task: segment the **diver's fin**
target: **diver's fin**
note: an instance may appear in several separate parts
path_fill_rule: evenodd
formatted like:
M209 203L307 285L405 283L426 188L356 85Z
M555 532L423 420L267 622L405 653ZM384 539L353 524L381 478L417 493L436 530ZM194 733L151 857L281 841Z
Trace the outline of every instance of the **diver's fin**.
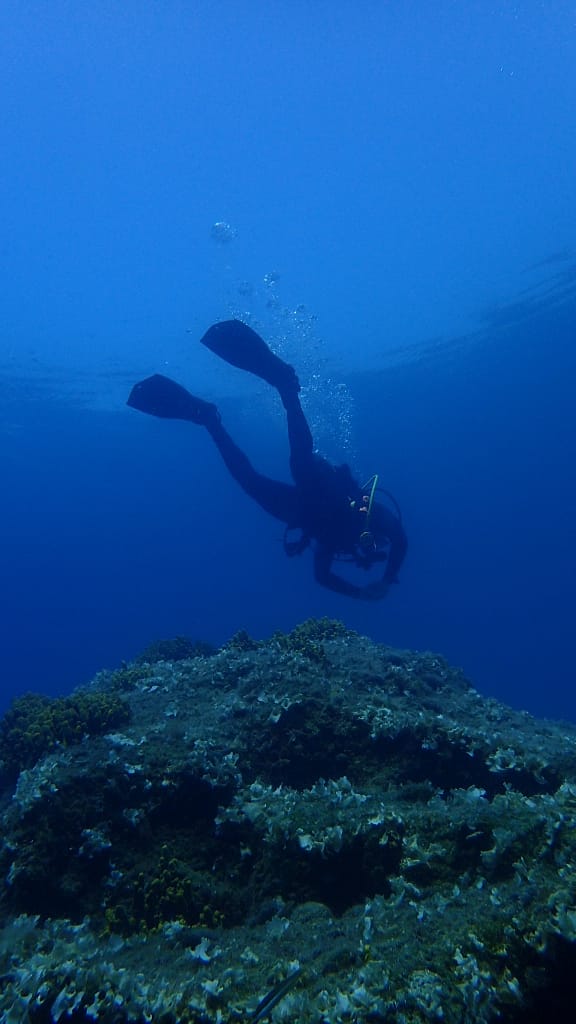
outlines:
M127 401L129 406L143 412L162 418L180 419L203 425L207 425L220 417L215 405L190 394L184 387L169 378L158 373L136 384L132 389Z
M201 339L201 343L230 364L260 377L281 391L301 389L294 369L273 353L263 339L250 327L238 320L230 320L213 324Z

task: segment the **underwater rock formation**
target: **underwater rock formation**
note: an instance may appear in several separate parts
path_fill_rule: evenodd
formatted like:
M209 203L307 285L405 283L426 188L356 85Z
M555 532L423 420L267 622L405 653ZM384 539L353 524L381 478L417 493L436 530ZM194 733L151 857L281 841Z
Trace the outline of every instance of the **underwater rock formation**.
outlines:
M154 647L155 657L97 677L65 702L21 699L0 723L0 1012L6 1024L60 1021L158 1021L162 1024L279 1021L319 1024L331 1022L531 1022L571 1018L576 952L576 726L538 721L481 696L439 656L381 647L329 620L319 620L259 643L241 632L219 651L178 641L178 660L156 660L175 647Z

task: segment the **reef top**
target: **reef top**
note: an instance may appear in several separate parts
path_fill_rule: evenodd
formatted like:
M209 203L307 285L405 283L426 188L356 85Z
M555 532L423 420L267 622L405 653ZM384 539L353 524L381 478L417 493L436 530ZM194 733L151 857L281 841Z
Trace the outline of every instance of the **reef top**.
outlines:
M29 695L16 701L0 724L1 903L0 1010L15 1020L75 1019L213 1022L232 1021L520 1021L553 998L563 1013L562 993L576 964L576 828L576 727L542 721L483 697L440 656L381 647L330 620L315 620L261 642L239 633L219 651L180 638L155 644L130 665L99 674L92 683L59 702Z

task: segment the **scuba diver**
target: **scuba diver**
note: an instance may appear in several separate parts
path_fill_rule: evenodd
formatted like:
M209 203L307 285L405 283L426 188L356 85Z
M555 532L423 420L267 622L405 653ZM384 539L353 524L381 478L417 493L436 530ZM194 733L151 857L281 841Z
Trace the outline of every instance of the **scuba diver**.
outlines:
M398 507L393 498L394 510L375 500L378 478L374 476L363 488L355 481L348 465L334 466L314 452L313 439L299 399L300 385L294 368L275 355L255 331L241 321L229 320L212 325L200 342L230 364L252 373L276 388L286 412L290 447L290 469L294 484L277 481L258 473L224 427L216 405L194 396L178 383L158 373L136 384L126 403L137 410L162 418L182 419L205 427L216 445L230 473L247 494L268 513L285 524L284 549L288 556L300 555L312 542L314 548L314 575L318 583L340 594L364 600L377 600L385 596L390 584L398 582L397 574L406 554L407 542ZM361 587L334 573L332 566L336 560L349 561L358 569L367 570L382 564L383 576Z

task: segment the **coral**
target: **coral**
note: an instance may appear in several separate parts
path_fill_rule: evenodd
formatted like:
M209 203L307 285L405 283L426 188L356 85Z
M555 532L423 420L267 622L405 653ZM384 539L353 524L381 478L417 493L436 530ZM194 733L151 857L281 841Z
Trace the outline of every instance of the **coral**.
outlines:
M153 664L159 661L169 661L174 662L199 657L209 657L215 654L217 649L211 645L200 641L193 641L188 637L178 636L174 638L155 641L143 650L134 661L137 666L146 663Z
M571 1019L576 948L576 727L538 721L480 696L465 678L438 656L380 647L327 619L258 642L241 633L212 655L144 661L101 675L74 699L122 712L75 716L30 698L0 726L3 753L12 749L13 782L0 804L0 914L0 1019L40 1024L53 1019L209 1024L268 1018L310 1024L405 1024L537 1021L544 1007L556 1019Z
M57 699L31 693L15 699L0 723L0 777L15 779L21 771L34 765L38 759L59 745L66 746L80 742L84 736L97 735L127 722L130 714L128 705L112 693L79 691L68 697Z
M109 672L104 671L97 676L95 682L97 683L102 682L107 688L121 692L129 692L135 690L148 679L152 679L154 672L153 667L146 661L141 662L137 659L134 663L130 664L123 662L119 668L113 671Z
M280 632L273 634L271 641L277 644L280 649L300 654L313 661L323 663L326 658L324 646L326 641L342 639L347 636L349 631L338 621L325 617L317 620L310 619L299 625L287 635Z
M225 650L235 650L241 652L248 652L257 650L260 645L259 642L250 637L248 633L244 630L240 630L231 637L225 646Z

